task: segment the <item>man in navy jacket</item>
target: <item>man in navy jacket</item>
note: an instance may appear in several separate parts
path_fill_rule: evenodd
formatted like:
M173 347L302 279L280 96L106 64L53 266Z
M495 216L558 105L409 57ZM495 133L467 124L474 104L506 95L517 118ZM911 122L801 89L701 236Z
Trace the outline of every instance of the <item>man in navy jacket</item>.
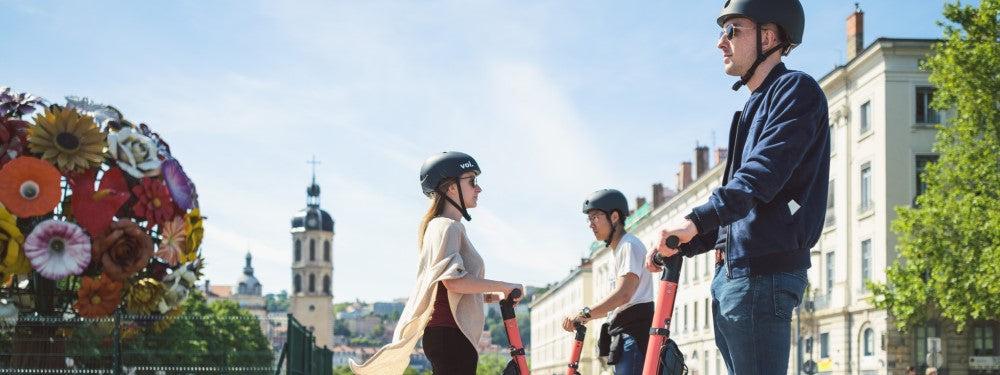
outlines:
M695 208L683 218L675 218L663 228L659 246L654 250L664 256L682 255L690 256L715 249L718 266L712 285L714 327L717 345L731 374L786 374L788 366L792 310L800 303L807 284L806 270L810 267L809 251L817 242L823 226L827 196L830 155L827 100L817 81L804 73L786 69L780 58L802 41L804 14L799 0L727 0L717 21L723 30L716 46L722 51L726 74L740 77L733 90L745 85L751 94L743 110L734 114L729 137L729 153L722 186L713 192L708 202ZM668 236L677 236L682 244L678 249L667 248L665 241ZM654 272L660 270L647 259L647 268Z

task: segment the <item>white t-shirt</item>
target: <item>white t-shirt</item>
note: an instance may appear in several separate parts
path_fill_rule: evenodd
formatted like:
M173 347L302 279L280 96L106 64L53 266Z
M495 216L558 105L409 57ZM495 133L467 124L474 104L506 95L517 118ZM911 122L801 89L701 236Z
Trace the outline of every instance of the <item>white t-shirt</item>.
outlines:
M613 313L608 315L610 320L616 313L624 310L633 305L653 301L653 290L652 286L653 280L651 272L646 269L644 265L647 250L640 240L630 233L626 233L619 242L618 246L613 251L615 268L615 272L610 275L612 290L616 287L617 278L632 273L638 277L638 285L630 300L625 304L615 309Z

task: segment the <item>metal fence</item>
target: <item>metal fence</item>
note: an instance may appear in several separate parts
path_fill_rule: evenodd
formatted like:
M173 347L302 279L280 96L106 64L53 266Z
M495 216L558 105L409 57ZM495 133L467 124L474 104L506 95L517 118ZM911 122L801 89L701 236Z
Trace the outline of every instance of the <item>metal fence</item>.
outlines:
M332 371L332 352L325 347L320 348L315 345L315 338L309 330L298 322L290 313L288 319L288 334L286 342L279 357L278 368L283 362L287 364L286 371L287 375L330 375Z
M103 318L58 317L30 315L18 317L15 324L0 324L0 374L14 373L27 374L52 373L103 374L275 374L274 352L266 345L263 350L237 350L233 348L209 347L213 339L208 337L206 325L227 327L226 319L247 327L258 321L255 317L229 317L186 315L150 317L124 314L118 311L114 316Z

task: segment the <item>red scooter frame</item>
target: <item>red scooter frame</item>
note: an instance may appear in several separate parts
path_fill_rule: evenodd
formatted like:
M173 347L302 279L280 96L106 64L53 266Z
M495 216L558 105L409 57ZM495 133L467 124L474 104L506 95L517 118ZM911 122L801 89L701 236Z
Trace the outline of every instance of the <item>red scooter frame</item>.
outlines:
M575 333L575 337L571 354L571 359L568 365L566 375L580 375L578 368L587 328L581 322L574 322Z
M510 346L510 354L512 358L503 371L503 375L530 375L526 360L524 346L522 342L517 323L514 310L514 299L520 297L522 293L520 289L513 289L504 299L499 302L502 317Z
M655 309L643 370L643 375L671 375L679 373L684 368L683 357L675 358L678 351L675 344L669 338L670 332L669 330L678 286L678 282L683 261L683 256L679 253L669 257L664 257L654 253L653 262L663 268L660 284L659 293L656 298ZM666 240L666 246L676 250L679 246L679 239L675 236L669 236Z

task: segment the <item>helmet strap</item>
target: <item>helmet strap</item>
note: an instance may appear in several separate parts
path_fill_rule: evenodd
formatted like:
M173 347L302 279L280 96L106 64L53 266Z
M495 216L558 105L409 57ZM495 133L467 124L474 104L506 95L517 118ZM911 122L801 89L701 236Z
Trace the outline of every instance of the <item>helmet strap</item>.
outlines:
M458 188L459 199L461 204L457 203L441 191L437 190L438 193L448 202L457 209L459 210L462 215L467 221L471 221L471 217L468 212L465 206L464 199L462 191L459 181L456 185L457 190Z
M762 51L762 42L761 29L763 25L758 24L756 28L756 46L757 58L745 74L741 76L741 79L734 83L732 87L732 91L737 91L741 86L746 85L753 76L758 66L772 54L789 46L789 42L783 42L766 51Z
M615 231L617 226L616 223L611 220L611 216L608 212L604 211L604 213L608 221L611 226L611 231L605 241L606 247L610 247L610 245L614 237Z

